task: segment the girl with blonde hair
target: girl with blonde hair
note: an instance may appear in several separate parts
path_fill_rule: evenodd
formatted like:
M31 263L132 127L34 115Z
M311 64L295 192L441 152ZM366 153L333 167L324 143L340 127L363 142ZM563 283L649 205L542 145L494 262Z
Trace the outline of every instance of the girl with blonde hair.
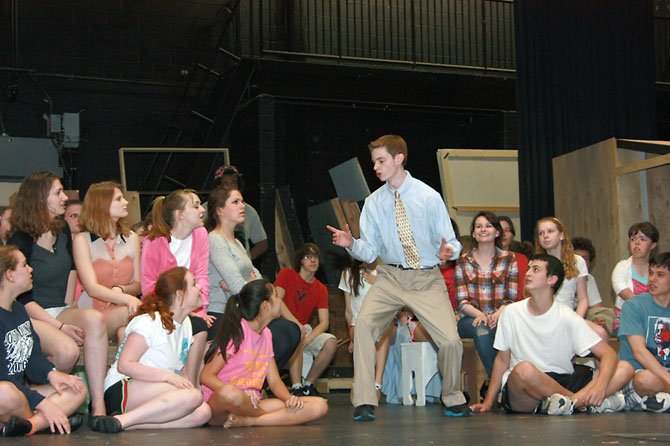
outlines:
M549 254L559 259L564 266L565 278L561 286L555 294L555 300L570 307L584 319L588 310L588 300L586 279L588 275L588 269L583 258L575 253L573 246L566 227L561 220L554 217L545 217L537 221L536 228L535 250L536 254ZM609 335L605 329L592 322L587 320L590 327L604 340L609 340Z
M75 262L79 278L85 288L77 303L79 307L91 307L101 312L105 320L108 338L114 336L120 328L125 326L132 315L134 315L141 302L136 296L140 293L140 245L138 235L129 230L125 220L128 215L128 202L124 197L119 185L110 181L93 184L88 190L84 200L80 221L82 231L74 237L73 245Z

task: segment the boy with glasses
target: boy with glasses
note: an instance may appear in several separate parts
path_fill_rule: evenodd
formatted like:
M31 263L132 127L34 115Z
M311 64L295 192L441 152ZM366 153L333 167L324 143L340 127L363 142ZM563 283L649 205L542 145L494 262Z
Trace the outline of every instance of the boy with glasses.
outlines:
M297 396L319 396L314 383L328 366L336 353L337 343L335 336L327 332L329 324L328 289L315 277L320 265L320 252L317 246L311 243L305 243L296 250L294 262L294 269L285 268L281 269L274 284L280 297L283 301L282 308L282 316L286 319L293 321L300 327L303 334L302 341L289 361L289 371L292 384L291 393ZM314 355L314 362L302 383L303 352ZM308 324L316 309L319 323L313 328Z

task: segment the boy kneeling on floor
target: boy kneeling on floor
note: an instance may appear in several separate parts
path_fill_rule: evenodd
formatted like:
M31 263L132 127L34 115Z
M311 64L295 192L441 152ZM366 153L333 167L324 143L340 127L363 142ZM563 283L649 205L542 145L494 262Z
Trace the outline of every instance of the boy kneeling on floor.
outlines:
M625 406L624 396L618 391L632 378L634 368L626 361L618 361L615 351L594 332L585 321L569 308L554 301L554 294L560 287L565 276L562 262L551 255L539 254L531 257L525 279L525 288L531 297L525 300L510 304L500 318L494 346L498 351L494 364L489 388L484 402L470 407L475 412L491 411L502 388L502 407L509 413L545 413L549 415L570 415L575 409L598 413L621 411ZM598 371L575 371L571 360L575 355L584 356L590 352L601 362Z

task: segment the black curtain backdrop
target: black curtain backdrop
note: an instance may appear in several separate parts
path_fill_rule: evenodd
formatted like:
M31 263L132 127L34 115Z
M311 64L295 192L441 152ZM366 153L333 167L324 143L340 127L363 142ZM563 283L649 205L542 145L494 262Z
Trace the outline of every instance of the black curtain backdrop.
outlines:
M656 133L654 90L654 61L652 0L515 0L515 28L517 71L517 103L520 200L523 238L531 241L535 222L541 217L553 214L552 158L611 137L653 139Z

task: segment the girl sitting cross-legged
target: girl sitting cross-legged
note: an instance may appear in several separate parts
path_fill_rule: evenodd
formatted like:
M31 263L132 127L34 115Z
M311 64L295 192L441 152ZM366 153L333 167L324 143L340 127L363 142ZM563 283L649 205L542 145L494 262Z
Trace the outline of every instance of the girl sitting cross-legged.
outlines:
M225 428L245 426L278 426L303 424L323 417L329 411L326 400L319 397L298 397L290 394L279 375L272 348L272 336L267 326L271 321L280 316L281 302L273 286L264 280L253 280L244 285L239 294L231 296L227 302L221 326L205 357L205 365L200 375L201 387L204 397L212 411L211 424L222 424ZM269 388L277 398L261 399L261 389L266 378Z
M32 268L28 265L24 254L13 246L1 246L0 251L0 335L4 341L0 347L0 425L2 425L2 436L16 436L30 434L43 429L50 430L55 433L70 433L78 428L82 421L81 415L72 415L86 398L86 390L80 378L57 371L40 349L40 344L24 306L15 300L18 295L32 288ZM36 385L27 386L26 379Z
M201 306L200 288L191 272L182 267L176 267L161 274L156 283L154 293L146 297L138 312L126 327L125 338L117 354L117 359L110 369L105 380L105 401L107 412L111 416L95 417L89 423L94 431L111 433L132 429L187 428L201 426L209 420L211 412L208 405L202 401L202 395L197 386L197 374L199 370L199 357L192 348L193 338L190 313Z

